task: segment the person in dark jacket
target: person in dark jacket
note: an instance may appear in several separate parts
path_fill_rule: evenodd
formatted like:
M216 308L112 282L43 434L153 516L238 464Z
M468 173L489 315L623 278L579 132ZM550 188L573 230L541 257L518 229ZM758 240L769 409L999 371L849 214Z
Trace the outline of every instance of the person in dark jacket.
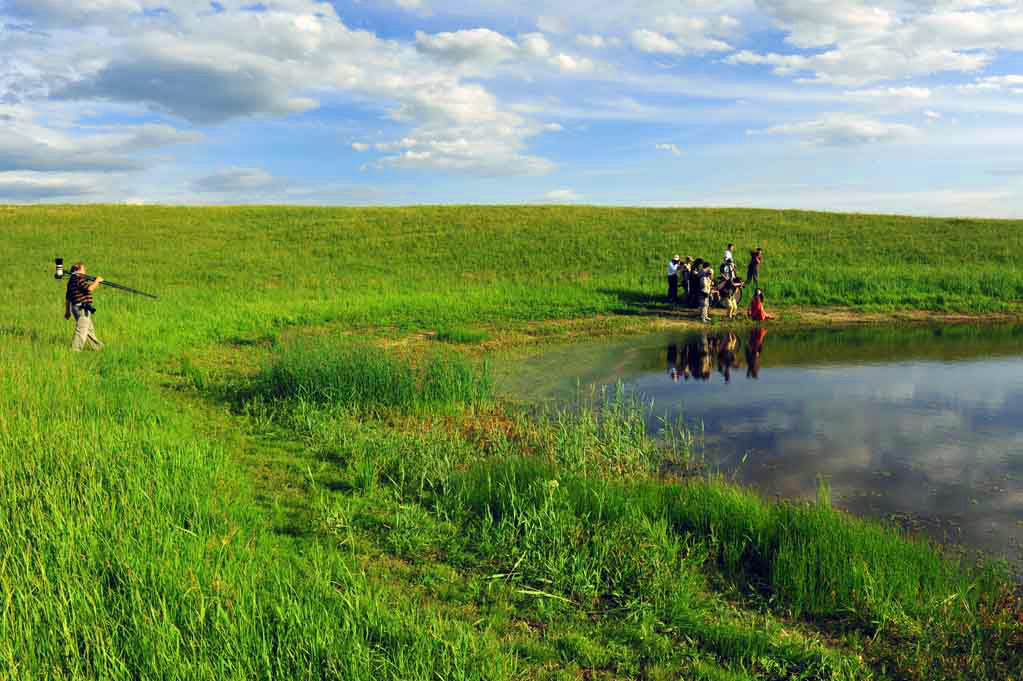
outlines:
M762 248L758 247L755 251L750 251L750 261L747 267L747 275L746 279L747 283L752 282L754 287L759 287L759 273L763 258L762 253Z

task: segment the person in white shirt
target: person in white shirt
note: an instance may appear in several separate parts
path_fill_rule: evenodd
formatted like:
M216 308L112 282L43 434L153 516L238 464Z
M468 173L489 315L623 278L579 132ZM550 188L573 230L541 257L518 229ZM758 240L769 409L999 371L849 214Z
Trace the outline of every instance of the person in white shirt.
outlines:
M724 253L723 261L734 261L733 254L734 244L729 243Z
M672 303L677 302L678 296L678 278L681 265L680 260L680 256L676 254L668 264L667 268L668 288L668 301Z

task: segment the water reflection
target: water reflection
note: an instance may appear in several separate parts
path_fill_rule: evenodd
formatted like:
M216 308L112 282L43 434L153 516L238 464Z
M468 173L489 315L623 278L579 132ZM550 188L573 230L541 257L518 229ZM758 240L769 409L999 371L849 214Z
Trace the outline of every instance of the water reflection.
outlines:
M818 475L830 479L836 504L858 514L897 518L935 536L1015 558L1023 538L1023 329L1016 327L964 329L899 329L785 333L760 327L741 334L725 332L651 339L591 348L586 356L602 365L575 369L557 352L546 358L548 377L555 366L573 381L581 378L585 387L622 381L646 402L654 402L649 426L655 431L663 416L702 425L708 461L724 472L777 497L813 499Z
M731 379L732 368L742 368L742 362L739 357L740 342L737 334L730 332L712 335L702 334L681 345L670 342L667 347L667 373L673 382L688 381L692 379L705 381L710 379L715 369L728 383ZM755 330L755 334L759 333L759 347L762 348L762 339L766 329ZM759 351L753 359L753 364L759 367ZM747 351L747 362L750 356Z

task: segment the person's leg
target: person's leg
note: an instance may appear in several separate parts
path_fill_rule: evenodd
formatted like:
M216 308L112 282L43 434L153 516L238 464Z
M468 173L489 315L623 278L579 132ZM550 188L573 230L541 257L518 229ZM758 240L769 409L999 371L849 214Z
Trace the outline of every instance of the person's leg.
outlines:
M706 322L710 322L709 313L709 301L710 299L708 295L702 295L701 298L701 321Z
M95 334L95 328L90 315L88 318L88 330L87 339L95 350L101 350L105 345L99 340Z
M71 345L72 351L80 352L83 348L87 340L89 332L89 318L84 314L75 313L76 326Z
M728 297L727 301L728 309L728 318L733 319L736 312L737 306L734 295Z

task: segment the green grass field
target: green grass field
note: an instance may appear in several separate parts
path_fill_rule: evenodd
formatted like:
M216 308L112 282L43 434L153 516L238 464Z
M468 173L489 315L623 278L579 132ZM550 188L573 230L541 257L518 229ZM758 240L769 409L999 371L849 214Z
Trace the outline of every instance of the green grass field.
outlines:
M831 510L825 488L817 505L771 504L717 479L694 475L664 480L662 466L695 469L685 431L658 442L646 436L638 406L620 399L604 410L524 415L510 412L495 395L481 344L501 348L502 332L530 322L605 315L635 318L660 312L664 265L673 252L716 259L729 240L741 255L757 245L766 248L762 281L774 306L849 306L874 310L1015 311L1023 297L1020 223L740 210L655 210L542 207L347 209L58 207L0 208L9 301L0 330L0 678L9 679L1023 679L1023 627L1015 580L997 563L968 568L942 556L935 546ZM63 318L63 283L52 280L53 257L87 261L91 273L161 295L157 302L101 288L95 325L106 350L74 356L68 349L72 328Z

